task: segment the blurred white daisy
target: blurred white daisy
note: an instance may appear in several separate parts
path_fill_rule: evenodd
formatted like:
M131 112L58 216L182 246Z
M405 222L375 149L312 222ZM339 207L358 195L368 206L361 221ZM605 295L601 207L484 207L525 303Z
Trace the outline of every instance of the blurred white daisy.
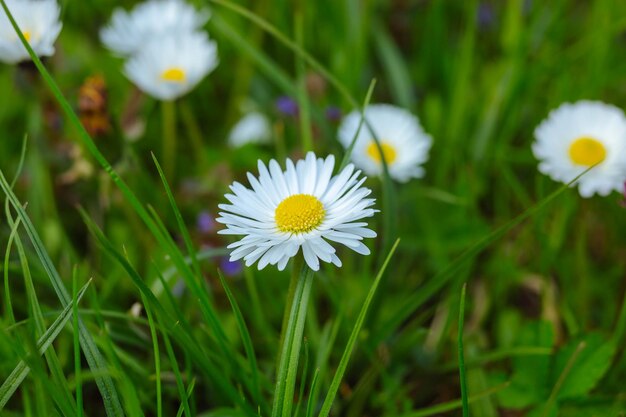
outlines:
M39 56L52 56L55 51L54 44L62 28L60 20L60 7L55 0L5 0L6 5L13 16L18 26L34 51ZM4 10L0 7L0 60L7 63L15 63L30 59L27 50L23 45Z
M376 104L365 107L365 117L379 140L385 160L391 177L400 182L406 182L412 178L418 178L424 176L424 171L421 165L428 160L428 153L432 143L432 138L424 132L417 118L408 111L398 107L386 104ZM383 171L381 154L367 125L364 123L360 131L351 156L352 161L368 175L375 176L381 175ZM361 112L353 111L344 118L339 128L339 140L347 150L355 136L361 119Z
M210 15L207 9L197 10L182 0L151 0L138 5L130 12L117 8L113 13L110 24L102 29L100 33L101 40L109 49L122 56L129 56L140 51L149 42L164 35L174 34L184 32L192 32L202 27L207 21Z
M539 170L557 181L567 183L595 164L595 167L580 178L578 182L579 194L584 197L589 197L596 193L605 197L613 190L622 191L626 177L626 118L623 111L614 106L595 101L580 101L573 104L566 103L551 112L547 118L535 130L536 141L532 145L533 154L539 159Z
M332 173L335 161L332 155L322 160L309 151L304 160L299 160L295 165L290 159L286 159L286 171L282 170L276 160L271 160L268 169L262 162L258 161L259 179L248 173L251 190L236 182L231 187L233 193L225 196L232 204L221 204L218 222L225 224L227 228L217 233L245 236L240 240L228 246L232 251L230 260L234 261L243 258L247 267L258 261L258 268L262 269L269 264L276 266L283 271L289 259L296 255L301 247L305 261L312 270L319 270L319 260L341 266L336 250L328 241L340 243L365 256L371 252L362 242L363 238L375 237L376 233L367 228L367 223L358 220L373 216L377 210L370 208L376 200L366 198L372 191L361 186L366 178L359 179L360 174L351 163L333 178Z
M271 128L270 121L262 114L258 112L250 112L239 120L231 130L228 137L228 142L230 146L239 147L249 143L267 143L271 137Z
M195 87L218 64L217 47L214 41L210 41L206 32L197 32L193 33L183 33L173 36L166 36L153 40L146 45L135 55L125 63L125 72L128 78L144 92L160 100L173 100L185 94Z

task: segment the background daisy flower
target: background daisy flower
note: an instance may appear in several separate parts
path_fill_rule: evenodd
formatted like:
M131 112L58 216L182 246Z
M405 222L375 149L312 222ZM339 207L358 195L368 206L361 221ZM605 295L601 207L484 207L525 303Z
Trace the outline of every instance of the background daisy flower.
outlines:
M117 8L113 13L110 24L102 29L100 33L101 40L109 49L122 56L129 56L140 51L148 43L155 39L171 33L192 32L200 28L208 21L210 14L207 9L198 10L181 0L151 0L138 5L130 12Z
M533 154L540 161L539 170L556 181L567 183L595 164L598 164L578 180L578 188L581 196L589 197L596 193L606 197L612 190L621 191L626 177L626 118L623 111L614 106L596 101L580 101L573 104L566 103L551 112L547 118L535 130L536 141L532 145Z
M195 87L204 77L216 67L218 63L216 42L210 40L205 32L188 33L184 32L174 36L165 36L148 43L141 51L126 62L124 71L128 78L144 92L160 100L173 100L185 94Z
M424 132L417 118L408 111L398 107L386 104L375 104L367 106L365 110L365 116L380 142L385 160L388 166L390 176L397 181L406 182L412 178L418 178L424 176L424 171L421 165L428 160L428 153L432 143L432 138ZM364 124L361 129L351 156L352 161L368 175L379 176L383 173L382 158L369 128ZM338 134L341 143L347 150L356 134L361 118L361 112L353 111L346 116L341 123Z
M6 4L27 41L38 56L52 56L55 51L54 44L62 28L60 20L60 7L55 0L5 0ZM27 50L22 44L4 10L0 8L0 61L8 63L15 63L30 59Z
M365 177L359 179L360 174L351 163L333 178L332 173L335 161L332 155L322 160L309 151L305 160L298 160L295 165L290 159L286 159L286 170L282 170L276 160L271 160L268 167L258 160L259 178L247 173L252 190L236 182L230 186L233 193L225 196L232 204L222 204L218 206L222 211L217 221L227 226L219 234L244 235L241 240L228 246L232 251L230 261L244 259L247 267L258 261L258 268L262 269L269 264L278 266L283 271L289 259L296 255L301 248L306 262L312 270L317 271L320 265L319 260L341 266L336 250L328 241L342 244L365 256L371 252L362 242L363 238L373 238L377 234L366 227L367 223L358 220L373 216L377 210L371 209L376 199L366 198L372 191L362 186Z
M239 120L231 130L228 139L228 144L233 147L239 147L249 143L268 143L271 137L271 127L270 122L264 114L257 112L250 112Z

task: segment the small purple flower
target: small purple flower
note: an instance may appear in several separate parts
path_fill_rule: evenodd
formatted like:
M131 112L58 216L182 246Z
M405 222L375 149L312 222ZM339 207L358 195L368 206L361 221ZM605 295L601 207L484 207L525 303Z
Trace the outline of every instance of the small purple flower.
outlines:
M226 276L233 276L238 275L243 271L243 267L242 262L238 261L231 262L228 257L223 257L220 261L220 268Z
M286 96L280 96L276 101L276 109L282 114L286 116L297 116L299 112L298 103L290 97Z
M326 109L326 118L333 122L338 122L341 120L342 114L341 110L338 107L334 106L328 106Z
M197 228L200 233L205 234L210 233L215 230L216 225L213 216L209 212L203 211L198 214L197 219Z
M482 28L489 28L494 24L495 20L495 14L494 9L492 5L488 3L480 3L477 12L477 17L476 15L478 25Z

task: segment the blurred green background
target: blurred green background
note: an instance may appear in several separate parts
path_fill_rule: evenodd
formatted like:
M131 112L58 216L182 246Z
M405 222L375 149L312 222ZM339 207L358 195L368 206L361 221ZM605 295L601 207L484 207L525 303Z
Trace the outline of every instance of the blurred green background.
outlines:
M256 0L237 3L269 22L291 41L301 23L303 48L320 63L361 103L373 78L377 81L371 102L391 103L413 110L434 141L424 178L386 190L378 178L367 179L383 211L369 223L383 237L369 243L374 253L366 259L340 249L344 268L326 267L317 275L305 333L300 401L318 403L329 384L362 303L387 249L383 240L402 239L379 290L331 413L338 417L460 415L456 333L461 284L468 282L465 346L471 413L476 416L623 416L626 405L624 345L626 311L622 312L626 281L626 219L621 194L582 200L575 189L567 190L463 264L441 282L432 280L465 250L561 186L540 174L530 149L534 128L556 106L584 98L626 107L626 2L615 0L492 1L419 0ZM164 304L168 300L158 277L163 274L193 337L206 349L207 360L220 364L226 360L198 307L197 295L183 284L166 247L153 237L104 171L94 162L32 64L0 65L0 170L10 181L17 168L24 135L28 136L25 165L15 188L68 290L74 274L80 286L94 278L80 306L83 320L102 351L127 415L156 415L155 352L140 295L127 272L101 248L76 209L81 206ZM302 156L299 117L282 112L276 101L286 96L296 100L299 85L306 88L316 155L344 155L336 137L337 121L326 114L329 107L351 112L351 103L312 66L299 66L298 56L272 35L220 3L193 1L213 12L206 29L218 43L220 65L195 89L177 102L177 171L167 177L196 248L206 255L200 266L233 355L229 360L246 362L235 316L216 274L219 267L232 273L226 278L245 319L256 351L262 397L270 402L279 334L290 273L225 265L221 248L228 243L209 222L233 179L246 184L245 172L256 172L256 160ZM135 2L62 1L63 27L54 56L43 61L78 113L88 77L102 76L106 87L95 92L107 99L101 115L111 124L105 133L93 135L97 146L145 206L153 207L173 240L185 251L182 235L149 152L161 159L162 119L159 102L141 95L121 73L122 63L100 44L97 31L108 21L114 6L131 7ZM20 232L24 256L13 246L4 263L0 349L0 381L4 381L40 335L34 323L36 310L26 274L32 276L35 296L48 326L63 309L26 233ZM62 416L49 383L72 396L76 389L71 321L52 344L62 377L47 369L50 364L34 358L30 373L0 413L5 416ZM173 350L186 387L194 386L188 402L192 415L217 417L248 415L220 393L216 381L202 373L187 346L172 335ZM225 140L233 124L252 107L272 119L274 143L230 149ZM175 415L181 404L171 357L162 343L160 354L164 414ZM83 358L82 385L86 416L106 415L93 376ZM236 372L226 372L225 380L248 401L250 396ZM5 251L13 228L7 221L0 223L1 249ZM316 389L309 393L314 369L319 368ZM391 204L383 203L384 192L392 192ZM449 412L432 407L450 405Z

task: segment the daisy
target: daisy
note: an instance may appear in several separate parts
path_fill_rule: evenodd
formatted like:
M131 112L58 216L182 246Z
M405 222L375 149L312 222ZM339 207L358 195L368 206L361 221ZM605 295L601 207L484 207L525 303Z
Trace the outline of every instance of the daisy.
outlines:
M333 178L332 173L335 161L332 155L322 160L309 151L304 160L299 160L294 164L290 159L286 159L286 170L282 170L276 160L271 160L268 167L258 161L259 178L247 173L252 190L236 182L231 187L233 193L225 196L232 204L222 204L218 206L222 211L217 221L227 226L219 234L244 235L241 240L228 246L232 251L230 260L235 261L243 258L247 267L258 261L258 268L262 269L269 264L276 266L283 271L289 259L296 255L301 247L305 261L311 269L317 271L321 260L338 266L342 265L331 242L340 243L361 254L367 255L371 252L362 242L363 238L374 238L376 233L367 228L367 223L358 220L373 216L377 210L370 208L376 200L367 197L372 191L362 186L365 177L359 179L360 174L351 163Z
M533 154L540 161L539 170L554 180L568 183L589 168L595 166L577 181L580 196L589 197L596 193L606 197L612 190L622 191L626 177L626 117L622 111L614 106L596 101L580 101L573 104L567 103L552 111L546 119L535 130L536 141L532 145Z
M196 32L194 33L182 33L171 36L167 36L151 41L138 53L127 61L125 65L125 75L144 92L160 100L173 100L185 94L195 87L204 77L218 65L217 47L214 41L210 41L206 32Z
M228 141L229 145L235 147L239 147L249 143L267 143L271 137L271 126L269 120L262 114L258 112L251 112L242 118L232 129L229 134Z
M60 20L60 7L55 0L5 0L6 5L10 11L25 38L38 56L52 56L55 51L54 44L62 28ZM21 61L30 59L29 55L15 31L4 10L0 7L0 61L8 63L17 63Z
M136 6L130 13L118 8L113 12L111 23L100 31L101 41L110 49L120 56L129 56L140 51L146 43L165 34L185 32L192 32L200 28L207 22L210 15L207 9L198 10L181 0L150 0Z
M421 166L428 158L428 153L433 139L424 132L417 118L408 111L398 107L386 104L376 104L365 107L365 118L371 127L379 141L391 177L400 182L406 182L412 178L418 178L424 176L424 171ZM368 126L364 123L360 131L351 156L352 161L369 176L380 176L383 170L381 153ZM339 128L339 139L343 146L347 149L356 135L362 114L358 111L353 111L344 118Z

